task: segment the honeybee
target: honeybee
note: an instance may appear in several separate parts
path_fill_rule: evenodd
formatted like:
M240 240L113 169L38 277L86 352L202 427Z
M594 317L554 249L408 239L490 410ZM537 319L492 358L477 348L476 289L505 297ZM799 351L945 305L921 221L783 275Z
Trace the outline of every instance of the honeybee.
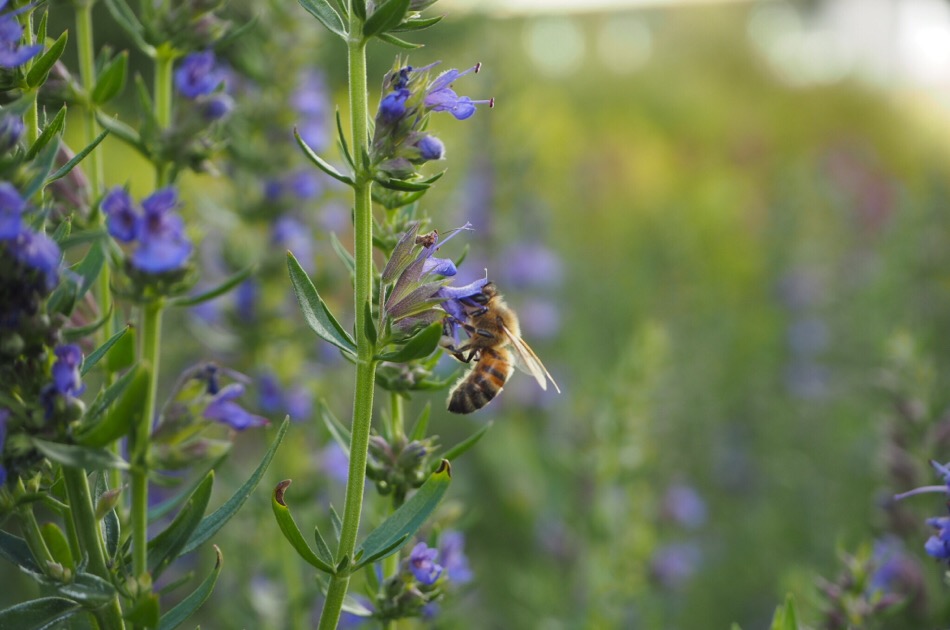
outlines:
M453 387L448 398L448 411L463 414L471 413L487 405L502 389L516 367L534 377L542 389L546 390L548 380L560 394L557 384L537 356L521 337L519 322L516 315L505 303L492 282L482 287L482 293L469 299L476 305L466 309L467 321L459 323L470 336L466 343L456 348L449 342L444 344L450 353L462 362L476 361L472 367Z

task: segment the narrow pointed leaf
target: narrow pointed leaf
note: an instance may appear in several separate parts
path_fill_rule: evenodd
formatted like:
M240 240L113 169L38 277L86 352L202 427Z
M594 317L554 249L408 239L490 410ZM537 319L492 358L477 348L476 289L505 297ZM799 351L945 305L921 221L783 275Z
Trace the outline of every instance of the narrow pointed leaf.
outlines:
M424 47L424 45L408 41L394 36L388 33L378 34L378 38L383 41L390 44L404 49L411 50L419 49Z
M191 483L182 488L177 494L159 504L149 508L147 516L150 523L159 519L170 513L190 496L201 483L207 474L218 467L227 457L227 452L211 462L210 464L204 467L199 476Z
M431 187L431 183L426 183L421 181L417 182L387 178L378 177L374 180L383 187L391 190L407 192L425 191Z
M91 247L84 258L71 269L81 278L81 282L76 299L80 299L86 294L98 277L105 261L105 256L101 242L97 242Z
M377 333L372 312L372 307L370 302L365 302L364 321L364 331L366 336L373 345L374 347L377 342Z
M291 484L291 480L284 480L278 484L272 496L272 508L279 527L284 536L302 559L321 571L332 575L336 572L333 567L322 559L312 550L303 537L285 501L285 494L287 487Z
M209 290L193 296L186 296L169 299L168 303L175 306L181 306L186 307L200 304L216 298L225 294L240 284L252 274L256 266L251 265L230 277L216 287Z
M62 530L56 523L50 522L45 522L40 527L40 531L43 539L54 561L67 568L74 570L76 566L67 540Z
M777 607L771 626L771 630L799 630L796 609L792 595L790 593L787 597L784 606Z
M320 415L335 441L339 444L349 459L349 447L351 439L350 431L336 418L325 402L321 400L320 407Z
M380 550L376 553L358 559L358 563L354 569L355 570L388 556L404 545L409 536L408 534L395 540L388 546ZM361 551L360 553L365 553Z
M409 438L410 441L416 441L425 439L431 413L431 403L427 402L411 430Z
M76 437L80 444L92 447L103 447L122 437L141 424L142 415L145 411L145 395L148 390L149 378L149 371L144 365L137 365L105 392L111 395L111 389L121 382L129 385L124 385L114 405L101 415L95 423L81 426Z
M154 58L156 52L154 48L144 40L144 28L137 18L135 13L124 0L105 0L105 3L111 15L127 34L132 38L135 43L137 48L148 56Z
M35 88L45 83L48 75L53 66L63 53L67 44L68 36L68 31L64 31L57 39L44 53L34 60L26 78L27 83L31 88Z
M441 465L409 499L372 532L366 538L358 551L362 552L364 558L372 557L377 560L387 556L394 552L400 547L399 543L409 539L418 531L437 507L451 483L450 464L444 459Z
M345 39L346 33L343 23L339 15L333 7L325 0L298 0L301 6L325 26L328 30Z
M33 438L32 443L42 454L52 461L75 468L83 468L87 470L104 470L111 469L126 470L130 468L129 464L116 454L106 449L56 443Z
M352 11L360 20L365 21L367 16L365 0L352 0Z
M490 421L475 433L463 441L447 450L442 456L446 460L453 461L477 443L487 432L491 428L492 424Z
M204 517L181 552L182 555L197 548L209 539L225 525L244 504L252 492L256 488L274 457L280 445L290 426L290 419L288 415L283 421L268 450L255 470L248 479L223 505L208 516Z
M58 134L64 129L67 110L65 104L58 112L56 116L47 124L35 142L31 145L26 154L26 159L31 160L44 148L49 144L50 140Z
M201 521L210 498L214 479L214 472L210 471L206 476L169 526L149 542L149 565L153 578L157 578L180 553Z
M35 172L32 178L22 190L22 195L24 199L31 198L42 189L46 182L47 177L52 170L56 156L59 150L59 138L54 138L40 151L35 160L32 161L31 166Z
M149 157L150 153L147 147L143 142L139 134L131 127L114 118L97 113L96 117L99 124L113 135L131 146L144 156Z
M291 252L287 253L289 272L295 294L306 321L313 331L324 340L351 354L356 354L356 345L351 336L342 327L319 295L310 279Z
M104 536L105 548L107 555L107 561L115 557L118 550L120 535L120 523L116 510L112 509L107 512L102 519L102 527ZM99 474L97 480L95 487L94 500L94 505L98 505L101 498L108 490L106 475Z
M72 227L72 219L71 216L61 222L51 237L56 243L61 245L63 241L69 237Z
M136 376L136 370L129 370L100 394L95 399L86 414L76 433L81 435L87 431L94 425L94 421L122 394Z
M388 0L380 6L367 18L363 28L363 36L367 39L373 36L384 33L398 26L403 20L409 8L410 0Z
M331 244L335 252L347 268L351 274L355 273L355 261L353 257L338 238L335 233L331 232L330 234Z
M92 608L97 608L107 603L114 597L116 592L111 583L97 576L86 573L78 573L71 582L66 584L56 584L55 589L59 594Z
M80 372L84 377L98 362L121 337L129 331L130 326L127 326L116 333L84 359Z
M392 29L392 32L408 32L422 30L430 27L440 22L444 19L444 16L436 16L428 18L419 18L406 20L396 27Z
M46 182L47 185L64 177L90 153L96 148L109 133L109 129L99 134L94 140L54 173L50 175Z
M336 540L339 541L341 537L342 527L342 521L339 515L331 503L330 507L330 511L331 523L333 527L336 536Z
M128 53L124 51L111 60L103 69L97 78L96 83L91 95L92 101L97 104L102 104L107 102L122 92L125 86L128 62Z
M215 583L221 570L222 556L219 548L215 545L216 561L213 571L195 591L161 617L158 630L173 630L179 626L198 609L206 601L213 591Z
M0 557L1 557L16 565L27 572L37 574L42 572L39 566L34 559L32 554L25 540L0 529Z
M318 155L303 139L296 128L294 134L298 144L301 148L307 158L325 173L333 178L350 186L354 186L354 180L349 176L342 174L333 166Z
M441 322L436 322L424 328L408 339L404 345L396 351L382 354L377 357L381 360L392 362L402 363L429 356L437 348L443 333L443 326Z
M328 566L332 566L334 559L333 554L321 533L320 533L319 528L315 526L314 531L314 535L316 547L316 553Z
M355 164L349 150L342 124L339 109L336 109L336 122L339 142L344 156L351 168L355 168Z
M96 320L84 326L73 328L65 328L61 331L65 341L72 342L80 340L90 335L100 329L113 315L113 305L110 303L109 311Z
M75 601L59 597L45 597L39 599L28 601L0 611L0 628L15 630L37 630L55 627L56 624L65 620L82 609Z

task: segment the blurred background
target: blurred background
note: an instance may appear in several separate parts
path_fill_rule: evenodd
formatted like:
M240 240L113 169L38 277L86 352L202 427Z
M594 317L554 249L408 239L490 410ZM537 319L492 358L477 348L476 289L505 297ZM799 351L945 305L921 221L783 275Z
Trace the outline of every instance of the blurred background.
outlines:
M411 63L484 68L455 85L459 93L497 101L465 123L437 117L432 126L448 147L447 174L422 203L443 232L470 220L476 230L452 242L452 257L469 247L461 281L489 273L521 316L523 334L558 380L563 394L543 393L529 377L517 373L496 403L468 418L444 412L444 392L413 398L410 419L432 403L432 429L449 445L494 421L481 443L454 464L454 483L444 510L465 533L474 580L458 589L429 624L441 628L643 628L648 629L765 628L786 593L794 593L803 623L831 629L832 588L854 557L869 557L887 541L901 558L900 580L885 584L908 601L894 616L866 627L933 627L950 624L939 565L925 557L926 516L942 514L941 499L916 498L898 510L886 497L934 480L926 460L949 460L950 328L950 2L943 0L839 0L734 2L585 0L442 0L428 13L448 15L440 26L417 35ZM277 422L289 409L296 422L260 488L216 541L225 555L225 569L201 623L207 628L288 628L287 598L311 596L313 575L281 539L270 513L268 490L278 479L293 478L298 522L328 524L327 504L343 504L337 452L319 418L320 401L346 422L352 384L349 366L311 335L296 312L281 258L288 247L304 262L336 311L351 321L349 280L329 234L350 243L346 195L305 165L289 131L299 125L334 159L333 110L345 110L345 56L294 2L231 2L235 22L258 15L258 25L224 55L247 79L235 80L236 116L228 154L217 172L186 179L187 212L200 234L207 279L256 260L261 273L230 297L166 323L166 389L183 367L211 358L253 376L258 410ZM150 192L152 172L118 141L106 140L109 183L130 184L137 197ZM240 435L216 490L223 501L256 464L268 439L252 431ZM371 51L372 103L398 49L376 45ZM131 47L102 6L97 6L97 37L119 49ZM132 89L119 118L135 121ZM150 66L133 55L132 65L148 78ZM254 88L254 75L271 77L267 89ZM880 556L868 573L882 581Z

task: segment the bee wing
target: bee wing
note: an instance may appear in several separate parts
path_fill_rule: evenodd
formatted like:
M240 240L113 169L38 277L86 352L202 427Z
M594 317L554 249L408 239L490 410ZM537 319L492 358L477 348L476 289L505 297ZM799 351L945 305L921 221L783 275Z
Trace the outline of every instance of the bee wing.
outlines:
M534 377L542 389L546 391L547 385L548 379L559 394L561 390L535 353L521 337L516 335L506 327L502 326L504 332L507 337L514 352L515 360L515 366Z

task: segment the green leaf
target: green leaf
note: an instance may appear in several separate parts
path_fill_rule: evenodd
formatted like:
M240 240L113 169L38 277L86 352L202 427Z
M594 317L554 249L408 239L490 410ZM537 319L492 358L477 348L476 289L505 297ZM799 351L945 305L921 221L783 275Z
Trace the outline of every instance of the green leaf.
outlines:
M340 16L326 0L298 0L301 6L318 20L329 30L345 40L347 34Z
M300 146L306 157L325 173L333 178L350 186L354 186L354 180L349 176L342 174L334 167L318 155L303 139L295 127L294 134L298 144Z
M102 104L107 102L122 92L125 86L126 80L128 61L128 53L124 51L111 60L102 70L97 79L91 95L92 101L97 104Z
M341 149L345 158L351 167L351 168L355 168L355 164L350 153L342 123L339 108L336 111L336 122L338 133L338 137Z
M45 522L40 527L40 531L43 539L52 556L54 561L69 569L75 569L75 563L67 540L64 533L56 523L50 522Z
M36 562L25 540L0 529L0 556L24 570L30 573L38 574L43 572Z
M113 135L137 150L140 154L147 158L150 158L150 152L138 133L131 127L121 122L115 118L103 115L97 111L96 118L99 124Z
M71 269L82 279L76 299L80 299L86 294L98 277L105 261L105 256L101 241L93 244L83 259Z
M771 630L799 630L795 605L792 594L788 594L784 605L777 608L771 625Z
M361 556L359 567L383 558L391 554L416 533L435 510L451 483L450 465L448 461L443 460L437 471L433 473L419 489L399 508L388 517L382 524L369 534L357 551Z
M431 413L431 403L427 402L425 406L414 424L411 430L409 438L410 441L416 441L424 439L426 436L428 426Z
M33 438L32 443L42 454L52 461L71 467L89 470L105 470L109 469L128 470L131 466L120 457L111 451L101 448L91 448L84 446L55 443Z
M60 244L69 237L72 227L72 215L71 215L62 221L53 234L51 238L58 244Z
M366 302L364 312L364 331L366 336L373 345L374 347L377 342L377 333L372 311L372 306L370 302Z
M209 290L193 296L185 296L169 299L167 303L174 306L186 307L193 306L209 301L225 294L240 284L252 274L257 265L251 265L231 276L219 285Z
M412 50L421 48L425 45L411 42L394 36L388 33L384 33L377 36L379 39L385 42L407 50Z
M316 546L316 554L329 566L333 565L334 559L333 554L317 526L314 527L314 535Z
M91 369L108 351L121 337L129 331L130 327L128 324L126 327L116 333L100 346L93 351L83 362L80 372L81 376L85 376Z
M355 261L352 255L347 251L342 243L338 238L335 233L331 232L330 235L331 245L338 256L347 268L352 276L355 272Z
M111 583L97 576L87 573L78 573L70 583L56 583L55 588L58 593L91 608L97 608L109 602L114 596L116 592Z
M216 581L221 569L222 557L219 547L214 546L216 554L216 563L213 571L194 592L161 617L158 630L174 630L198 609L208 598L212 592Z
M150 57L154 58L156 52L154 48L144 40L144 36L145 30L135 13L124 0L105 0L105 3L111 15L125 32L132 38L138 49Z
M374 10L373 14L366 19L363 29L363 35L364 39L387 32L400 24L403 20L409 8L410 0L389 0Z
M34 88L38 87L45 82L49 73L53 66L60 57L64 51L68 40L68 31L64 31L56 41L40 56L34 60L27 75L26 80L29 87Z
M102 519L102 524L107 560L110 560L115 557L118 550L120 537L120 522L116 510L112 509L107 512ZM106 475L98 474L94 494L94 505L98 505L101 498L108 490Z
M385 188L392 190L408 192L423 191L427 190L431 187L431 183L427 183L423 181L415 182L411 181L394 179L389 178L375 177L375 181Z
M76 432L76 439L80 444L90 447L103 447L130 433L133 427L138 426L144 411L144 403L149 381L149 371L144 365L137 365L106 390L100 403L94 405ZM117 401L105 411L112 400Z
M306 321L313 331L324 340L351 354L356 355L356 345L352 338L342 327L319 295L311 280L290 251L287 255L289 272L295 294Z
M199 476L191 483L182 488L177 494L166 500L148 509L147 518L150 523L155 521L163 517L172 511L189 497L201 483L208 472L215 470L227 458L228 452L210 462L210 464L204 467Z
M153 578L157 578L182 551L201 521L210 498L214 479L214 471L210 471L205 477L168 527L149 542L148 549L149 567Z
M367 16L366 9L365 0L352 0L352 11L361 21L365 21Z
M420 18L408 19L404 21L399 25L391 30L394 32L409 32L421 30L428 28L442 21L445 16L436 16L428 18Z
M0 612L0 628L6 628L20 630L38 630L49 628L73 615L81 609L79 604L71 600L58 597L45 597L15 605Z
M407 340L403 346L396 351L377 355L376 359L398 363L403 363L428 356L435 351L443 334L443 326L441 322L435 322L419 331Z
M96 148L109 133L109 129L101 133L87 146L54 173L45 181L47 185L64 177L90 153Z
M257 486L275 455L277 450L288 430L290 425L290 419L288 415L283 421L270 447L255 470L245 483L218 509L203 519L180 554L188 553L203 544L222 528L244 504L251 493Z
M339 444L349 459L349 447L351 439L350 431L337 419L327 405L325 401L320 400L320 415L335 441Z
M291 480L284 480L277 485L272 496L272 508L279 527L285 537L301 558L316 568L326 573L333 575L335 571L331 564L326 562L313 551L303 537L285 501L285 493L287 488L291 484Z
M22 190L22 198L27 199L33 197L42 189L45 184L47 177L52 169L59 150L59 139L51 142L40 151L36 158L31 164L35 172L33 176Z
M160 623L160 604L158 594L154 593L143 593L127 612L122 616L128 621L135 626L139 626L147 628L155 628Z
M127 324L128 332L115 344L107 351L105 358L105 367L108 372L115 373L125 369L133 365L136 359L135 329L131 324Z
M64 129L67 110L65 104L58 112L56 116L47 124L35 142L31 145L26 154L26 160L32 160L44 148L49 144L50 140L58 134Z
M453 461L477 443L487 432L492 427L492 422L487 422L482 428L466 439L446 451L442 456L446 460Z
M331 503L330 510L331 524L334 530L335 535L338 542L341 538L342 526L342 521L339 515Z
M68 342L72 342L80 340L90 335L100 329L113 315L113 305L110 304L109 311L96 320L84 326L73 328L66 328L62 329L63 338Z

